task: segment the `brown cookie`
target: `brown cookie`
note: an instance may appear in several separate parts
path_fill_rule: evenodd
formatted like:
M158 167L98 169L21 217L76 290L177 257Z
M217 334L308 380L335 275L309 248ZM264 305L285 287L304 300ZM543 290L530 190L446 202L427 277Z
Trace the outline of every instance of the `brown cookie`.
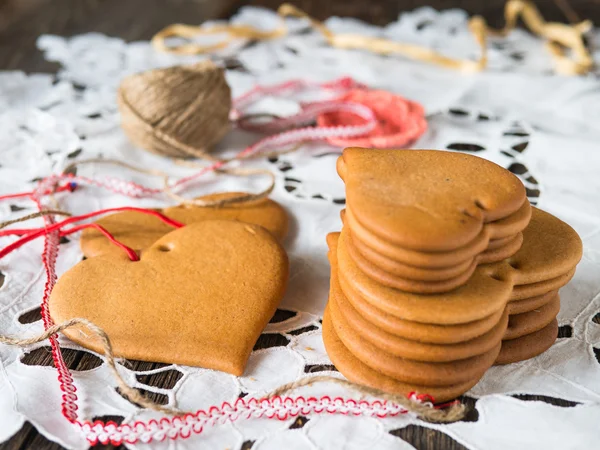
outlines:
M531 311L540 307L546 304L558 295L558 290L554 290L544 294L520 300L509 301L507 305L507 312L512 315L520 314Z
M575 268L569 272L558 277L536 283L520 285L514 286L510 297L510 301L521 300L546 294L551 291L557 290L566 285L573 277L575 273Z
M442 151L422 150L386 150L347 148L338 160L338 173L345 182L348 207L369 231L386 241L405 248L422 251L443 251L454 250L470 243L482 233L487 223L506 218L517 212L526 202L525 188L518 178L505 169L487 160L466 154ZM520 230L509 230L506 235L514 234ZM488 239L505 237L488 235Z
M428 269L443 269L455 266L462 263L466 263L470 264L475 256L485 251L487 247L487 240L483 234L479 236L468 244L460 248L442 252L428 252L410 249L389 243L366 230L359 222L354 219L354 215L352 209L346 208L343 215L343 219L348 228L351 229L354 240L361 243L361 249L366 248L372 249L373 252L383 256L394 262L399 262L411 266Z
M409 321L397 318L361 299L359 295L354 293L350 296L343 296L361 316L375 326L393 335L421 342L439 344L453 344L470 340L489 332L500 320L503 314L504 308L500 309L495 313L481 320L455 325L439 325ZM340 233L329 233L326 238L329 249L328 255L332 274L336 274L339 286L337 255L337 246ZM347 285L347 290L351 289Z
M336 334L329 317L328 311L326 308L323 318L322 330L323 340L328 355L334 365L349 381L368 386L388 392L407 396L412 392L431 395L435 402L444 402L455 398L471 389L479 381L480 376L466 382L455 385L437 386L425 386L403 382L384 375L359 361L343 344Z
M345 227L348 233L351 238L348 243L349 249L357 264L364 272L370 269L365 270L365 266L368 265L377 269L382 272L382 276L393 276L422 281L440 281L454 278L466 272L474 270L476 266L474 259L470 259L458 264L444 268L430 269L408 265L391 259L386 256L379 253L367 246L360 240L355 238L353 231L350 227ZM377 279L375 274L369 274L372 278Z
M561 278L572 272L582 257L582 243L580 237L570 226L554 216L537 208L533 208L531 222L523 232L524 239L521 248L506 262L498 263L497 269L500 276L512 278L514 286L531 285ZM541 294L557 288L552 288L520 298L525 298Z
M408 292L420 294L430 294L446 292L450 291L464 284L468 281L478 265L474 261L467 269L457 276L451 278L438 280L417 280L405 278L397 275L393 275L366 260L355 247L353 241L349 228L343 228L346 235L346 242L348 253L360 270L374 280L386 286Z
M535 332L543 328L555 319L560 310L560 298L558 294L548 303L540 307L530 311L519 314L510 315L507 328L503 340L512 340Z
M379 309L383 310L401 319L418 322L442 325L454 325L483 319L504 308L512 290L512 282L494 279L493 272L485 266L479 266L467 284L447 293L427 295L412 294L391 288L376 282L363 273L350 256L345 243L345 232L341 232L338 244L338 260L340 283L343 292L348 298L353 294L345 287L348 286L363 299Z
M502 365L521 361L529 359L539 355L549 349L554 343L558 335L558 323L555 318L550 324L538 331L513 340L506 340L502 342L502 349L495 362L496 365Z
M456 361L446 362L424 362L398 357L384 351L374 345L357 333L347 322L342 315L334 316L333 311L330 305L329 313L331 317L331 322L337 335L348 350L359 360L368 366L390 377L404 382L432 386L449 385L463 383L478 377L494 364L502 343L499 339L494 349L480 355Z
M282 206L272 200L266 198L250 202L227 205L220 207L199 207L188 205L183 205L155 210L187 225L206 220L232 220L259 225L270 231L281 242L287 233L288 227L288 215ZM105 216L95 222L108 230L118 240L138 252L149 247L164 235L174 230L172 226L167 225L154 216L138 212L126 211ZM96 230L87 228L83 231L80 241L81 250L87 258L102 255L115 255L121 253L120 249L108 241L105 236ZM207 201L213 201L236 197L244 193L236 192L225 192L207 195L198 198Z
M521 232L514 235L511 235L503 238L490 240L488 244L487 250L495 250L495 249L503 247L504 245L509 243L513 241L518 234L522 234Z
M378 348L392 355L417 361L434 362L450 362L468 358L485 353L495 348L505 335L508 321L508 314L505 313L494 328L488 332L474 339L456 344L427 344L393 335L373 325L362 317L352 306L342 293L340 289L336 274L332 271L329 301L329 309L333 323L338 322L338 317L342 315L349 328Z
M476 257L477 264L484 264L502 261L514 255L520 248L524 240L524 237L522 233L518 233L509 242L502 246L494 249L489 249Z
M271 233L259 226L235 221L213 220L191 224L166 234L142 253L140 261L132 262L125 255L92 257L77 264L61 276L51 294L49 307L52 319L58 324L75 317L86 318L102 328L110 337L116 356L132 359L204 367L239 375L243 373L246 362L258 337L274 313L284 294L288 277L288 260L285 251ZM84 326L63 331L70 339L87 348L101 352L102 345Z

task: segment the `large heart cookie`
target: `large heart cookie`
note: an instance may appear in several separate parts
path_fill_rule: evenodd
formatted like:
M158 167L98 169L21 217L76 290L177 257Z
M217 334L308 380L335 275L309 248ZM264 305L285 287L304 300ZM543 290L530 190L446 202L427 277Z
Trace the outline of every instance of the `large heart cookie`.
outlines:
M282 206L270 199L265 198L251 202L230 204L219 207L199 207L191 205L183 205L155 210L186 225L206 220L232 220L259 225L265 228L281 241L288 232L288 215ZM118 240L138 252L150 246L164 235L174 229L154 216L133 211L126 211L105 216L96 222L105 228ZM116 255L122 251L107 240L99 231L90 228L83 231L80 241L81 249L86 257L90 257L102 255ZM205 196L198 198L207 201L223 200L245 194L238 192L225 192Z
M284 250L274 237L262 227L240 222L219 220L198 222L168 233L142 253L140 261L130 261L125 254L93 257L79 263L64 274L57 283L50 298L50 315L56 323L78 317L86 318L104 329L111 339L116 355L126 358L204 367L241 375L254 344L275 311L284 294L289 273L288 259ZM100 342L84 328L72 328L63 332L72 340L87 348L100 352Z

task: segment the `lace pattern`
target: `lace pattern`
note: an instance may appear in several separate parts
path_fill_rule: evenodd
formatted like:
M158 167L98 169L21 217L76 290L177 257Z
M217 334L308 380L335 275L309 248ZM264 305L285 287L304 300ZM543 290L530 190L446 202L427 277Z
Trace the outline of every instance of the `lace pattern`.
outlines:
M448 425L425 424L409 415L378 417L350 417L343 415L295 415L279 421L261 417L220 424L184 440L153 442L152 448L251 448L255 449L412 448L398 437L406 426L434 427L469 448L580 448L596 439L600 412L600 218L597 139L600 135L600 95L598 73L578 78L555 77L541 42L522 31L491 41L490 68L484 73L467 76L402 59L329 48L317 33L307 30L302 21L289 21L294 32L284 38L249 46L239 41L215 57L228 67L227 78L236 97L258 83L269 84L293 78L309 78L320 82L348 74L369 86L390 90L422 103L428 112L429 130L413 147L446 149L476 154L505 166L524 181L531 201L571 224L584 239L584 257L572 282L561 291L560 338L549 351L530 361L492 368L467 395L476 399L477 419ZM276 316L265 331L273 345L253 351L244 377L177 365L140 365L123 361L120 369L130 384L153 394L162 402L193 411L243 398L250 399L308 374L332 374L338 376L325 353L320 334L320 315L326 302L329 280L325 233L341 228L339 213L344 203L344 187L334 170L339 149L323 144L308 144L298 152L250 163L275 171L278 181L273 197L287 208L293 221L286 247L290 255L292 275L289 290ZM123 76L141 70L196 61L201 58L156 54L147 42L128 43L95 33L68 38L41 36L38 43L46 58L62 64L57 76L0 71L0 145L4 152L0 167L0 194L34 189L36 181L78 159L98 157L124 159L146 168L159 167L175 176L186 176L191 171L132 146L121 132L115 98L116 87ZM49 351L47 342L26 350L5 346L0 347L0 441L6 440L30 420L43 435L69 448L87 448L86 435L77 433L62 416L55 368L31 365L32 354ZM33 242L0 261L0 325L4 333L24 337L38 334L43 328L39 306L44 290L45 276L41 260L42 242ZM383 29L351 19L330 18L326 25L335 31L359 32L428 45L455 57L474 57L477 49L466 29L466 14L458 9L440 12L425 7L403 15ZM89 370L82 371L69 349L80 349L64 338L59 339L66 363L70 366L78 392L80 413L84 418L114 418L128 424L161 416L138 408L120 396L102 357L86 350ZM153 206L165 203L165 199L132 199L88 186L76 193L57 196L61 207L75 213L122 205ZM189 196L220 190L259 189L261 181L209 175L194 185ZM108 174L159 187L161 182L117 168L92 163L78 168L78 175L100 177ZM58 276L81 259L76 235L61 241L57 267ZM270 27L279 19L271 11L244 7L232 21ZM34 211L35 205L26 199L0 202L0 217L9 220ZM338 386L324 384L301 388L297 395L360 398ZM281 114L293 113L297 105L281 99L268 99L258 109ZM249 133L233 132L220 145L226 149L238 149L254 140ZM527 401L530 395L543 395L547 402ZM556 398L569 401L569 407L556 406ZM597 44L600 34L595 31L589 39ZM11 238L0 238L1 247L9 243ZM156 387L158 377L170 381ZM139 442L131 448L149 447Z

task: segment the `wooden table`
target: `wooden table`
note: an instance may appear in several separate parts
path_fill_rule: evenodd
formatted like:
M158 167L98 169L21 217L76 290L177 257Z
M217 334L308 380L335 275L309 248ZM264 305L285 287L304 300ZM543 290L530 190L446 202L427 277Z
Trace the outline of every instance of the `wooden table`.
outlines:
M41 54L35 47L35 41L40 34L48 33L67 36L93 31L129 40L147 40L162 27L175 22L198 24L209 19L228 18L242 5L255 5L276 9L282 1L276 0L55 0L0 0L0 70L22 70L26 72L56 72L58 65L44 60ZM472 14L482 14L495 28L503 25L503 0L295 0L295 4L313 16L322 19L335 15L357 17L380 26L396 19L400 12L427 5L440 9L455 7L463 8ZM536 2L546 19L559 21L576 20L581 17L600 22L599 0L581 0L577 1L555 0ZM440 432L414 425L391 432L419 449L465 449L462 445ZM0 449L20 449L53 450L63 448L41 436L30 423L26 423L20 431L7 442L0 445ZM67 349L62 352L70 370L88 370L99 365L101 360L90 354ZM142 383L167 388L173 387L181 374L169 371L156 375L146 376ZM28 354L22 361L27 364L52 366L51 354L42 348ZM572 406L571 402L540 396L518 396L525 400L541 400L561 406ZM161 366L155 363L131 361L134 370L149 370ZM35 311L19 318L25 323L39 320L39 311ZM474 408L465 420L474 421L478 419L478 412ZM271 347L268 339L260 339L257 348ZM293 427L302 427L307 419L299 418ZM475 399L463 398L464 402L474 407ZM242 444L242 449L247 450L252 447L252 441ZM119 421L120 417L105 417L101 419ZM156 401L164 400L158 395L150 395ZM280 310L274 320L286 313ZM112 446L99 446L96 448L116 448ZM561 333L569 333L565 328Z

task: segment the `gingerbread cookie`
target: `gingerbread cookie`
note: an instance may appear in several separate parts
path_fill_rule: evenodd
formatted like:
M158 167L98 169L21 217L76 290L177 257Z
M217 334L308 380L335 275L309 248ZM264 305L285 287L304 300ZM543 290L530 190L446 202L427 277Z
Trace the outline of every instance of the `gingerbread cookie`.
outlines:
M480 376L462 383L453 385L433 386L425 386L403 382L387 376L369 367L356 358L344 345L336 334L329 317L328 311L326 308L323 318L322 331L323 341L328 355L335 366L348 380L388 392L407 396L413 392L431 395L436 402L444 402L455 398L469 390L479 381Z
M491 330L484 334L471 340L453 344L431 344L423 343L391 334L373 325L366 320L355 310L342 293L338 283L336 274L332 269L331 278L331 284L329 300L329 308L333 322L343 321L358 335L383 351L395 356L417 361L432 362L450 362L468 358L485 353L496 347L506 333L508 318L507 312Z
M551 301L554 297L558 295L558 290L553 290L544 294L519 300L511 300L507 305L507 312L512 315L520 314L531 311L540 307L546 304Z
M390 260L390 263L399 262L410 266L428 269L443 269L467 262L470 265L475 256L485 251L487 247L487 240L483 234L479 236L471 242L464 246L450 251L432 252L428 252L410 249L389 243L366 230L354 217L353 211L348 208L344 209L343 219L345 224L352 232L354 239L361 250L366 249L372 249L369 254L376 253ZM363 255L368 256L366 252L363 251Z
M199 207L191 205L183 205L161 209L153 209L184 224L189 224L207 220L232 220L259 225L265 228L281 241L288 232L288 215L282 206L272 200L266 198L246 203L236 203L219 207ZM125 211L105 216L95 222L104 227L118 240L138 252L151 246L154 242L174 229L154 216L134 211ZM82 234L80 241L81 249L86 257L120 254L121 250L105 238L101 233L94 229L85 229ZM200 200L213 201L236 197L245 193L237 192L225 192L199 197Z
M284 294L289 272L287 255L274 236L261 226L226 220L209 220L188 225L166 234L143 252L139 261L132 262L123 254L88 258L76 265L60 277L51 295L49 307L52 319L58 324L75 317L86 318L102 328L111 339L115 354L123 358L196 366L224 371L236 375L242 375L247 360L258 337L273 315ZM72 340L95 351L101 351L101 344L83 326L63 331Z
M557 293L552 300L538 308L523 313L510 315L506 332L503 338L505 340L512 340L535 332L543 328L555 319L560 310L560 298Z
M346 242L348 253L358 268L371 278L376 281L386 286L401 290L407 292L425 294L441 293L450 291L466 283L470 278L477 266L474 262L464 271L456 276L449 278L437 280L422 280L405 278L400 276L391 274L365 259L355 247L354 242L348 228L343 228L346 235ZM432 275L431 278L436 278Z
M574 276L576 269L574 268L565 274L558 277L536 283L519 285L515 285L511 294L510 299L512 301L520 300L542 295L554 290L557 290L566 285Z
M538 331L512 340L507 340L503 341L501 350L495 362L496 366L521 361L532 358L539 355L549 349L554 343L558 335L558 323L555 318L550 324Z
M340 235L338 246L338 258L340 286L346 297L350 298L353 294L358 295L373 306L401 319L418 322L442 325L452 325L479 320L489 316L504 308L512 290L512 282L494 279L494 271L478 267L467 284L449 292L439 294L425 295L412 294L388 287L374 281L361 271L349 254L346 244L346 235L344 231Z
M407 249L422 251L451 251L470 243L483 233L490 239L504 237L521 230L506 228L506 236L493 236L485 230L487 223L507 218L519 211L527 201L524 187L517 177L494 163L474 156L451 152L427 150L386 150L347 148L338 160L337 171L346 184L347 206L366 229L382 239Z
M424 362L398 357L383 351L367 340L347 323L343 315L335 316L330 305L331 321L336 333L344 345L355 357L368 366L388 376L404 382L419 384L427 386L438 386L448 384L460 384L481 376L493 364L497 357L501 347L500 338L492 349L482 354L465 359L448 362Z
M515 286L532 286L536 284L547 283L552 286L561 279L565 279L574 269L582 257L582 243L580 237L570 226L554 216L537 208L532 208L532 215L530 223L523 232L524 240L520 249L506 262L499 263L496 267L502 277L511 277ZM552 287L540 293L537 288L533 294L527 293L523 298L540 295L558 287Z
M377 327L393 335L425 343L442 344L454 344L474 339L490 331L500 320L504 312L504 306L493 314L480 320L456 325L440 325L403 320L392 315L360 299L360 295L355 293L348 298L342 292L346 301L351 305L362 318ZM334 275L338 282L337 246L340 233L327 234L327 242L329 249L328 255L331 267L332 279Z

